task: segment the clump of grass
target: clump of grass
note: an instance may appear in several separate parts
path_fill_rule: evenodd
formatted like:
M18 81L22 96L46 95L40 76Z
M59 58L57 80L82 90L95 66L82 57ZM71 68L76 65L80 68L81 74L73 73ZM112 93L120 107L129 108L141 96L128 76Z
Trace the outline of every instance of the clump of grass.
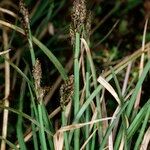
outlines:
M0 20L0 25L4 27L3 34L4 50L8 50L8 37L11 28L13 31L12 39L17 39L19 34L24 35L20 41L17 41L21 43L20 49L22 49L21 54L16 52L15 60L8 57L8 51L0 52L0 57L5 60L5 68L7 75L11 74L9 67L15 72L12 75L15 92L17 88L20 94L15 93L16 98L16 104L10 106L5 103L0 104L0 108L4 109L4 114L9 112L17 114L17 123L15 129L11 124L10 126L14 131L9 131L9 119L5 127L5 132L0 138L2 140L1 149L27 149L32 148L36 150L41 149L46 150L51 149L55 149L59 150L64 149L68 150L73 149L77 150L80 149L92 150L99 149L142 149L143 147L148 150L149 134L150 102L149 98L142 102L142 88L144 81L148 78L148 74L150 69L150 60L148 59L149 43L145 44L146 34L148 19L146 21L143 35L142 48L119 61L112 67L104 69L101 74L96 74L96 69L95 60L93 60L92 43L92 34L99 26L91 30L92 14L88 9L86 0L75 0L72 7L70 31L71 43L72 47L69 49L73 55L72 61L73 65L69 74L63 65L56 52L50 50L49 41L46 41L48 23L51 22L51 25L56 26L52 21L55 15L59 14L59 9L56 9L59 3L50 2L47 0L44 2L39 2L32 11L31 22L29 20L29 13L25 6L24 0L20 0L19 7L23 23L23 28L19 27L19 23L14 24L10 23L5 20ZM56 81L51 77L44 73L43 58L47 57L47 63L51 62L52 68L51 74L55 76L56 69L59 74L57 82L50 89L49 93L55 93L51 99L45 102L45 85L42 84L43 76L48 80ZM117 3L109 14L109 18L114 13L119 10L120 2ZM8 89L11 83L6 84L7 96L4 97L9 100L10 91ZM136 64L139 63L138 57L141 57L140 67L135 71ZM12 132L17 134L14 139L10 138ZM35 25L39 20L44 18L39 26ZM133 1L132 8L139 4L135 1ZM16 82L17 77L21 77L21 83ZM11 76L6 76L5 81L9 81ZM49 15L42 10L50 10ZM129 8L124 10L123 14L131 9ZM12 11L9 15L16 17ZM56 34L54 39L61 38ZM61 7L66 3L62 0ZM9 12L2 9L3 13ZM38 28L33 30L33 25ZM111 30L105 39L111 34ZM57 91L52 92L53 88ZM7 128L9 135L7 137ZM115 25L112 29L117 28ZM25 52L29 49L29 53ZM41 34L38 37L37 33ZM40 13L37 12L39 8ZM32 35L35 33L36 37ZM46 28L47 30L41 31ZM8 28L6 33L6 27ZM137 75L139 72L139 78Z

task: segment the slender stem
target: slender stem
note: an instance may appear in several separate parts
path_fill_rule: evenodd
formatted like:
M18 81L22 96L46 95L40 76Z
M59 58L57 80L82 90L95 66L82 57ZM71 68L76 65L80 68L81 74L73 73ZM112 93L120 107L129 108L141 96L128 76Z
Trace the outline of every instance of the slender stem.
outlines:
M89 72L86 72L86 99L89 97L90 93L90 81L89 76L90 78ZM90 114L89 111L90 111L89 107L87 107L86 112L86 117L85 115L86 121L87 122L88 122L90 118ZM89 127L87 124L86 129L86 133L85 134L87 140L89 137ZM86 150L89 150L89 143L87 143L86 148ZM89 65L88 67L87 65L87 71L88 69ZM88 62L87 61L87 63L88 63Z
M145 47L145 43L146 35L147 27L149 19L147 17L145 24L143 35L142 46L142 47L141 51L144 52ZM145 53L142 53L140 62L139 71L139 78L140 78L143 71L144 65L144 61ZM142 86L139 90L136 100L134 106L135 109L138 109L141 98L142 88Z
M93 78L94 88L97 89L97 80L95 68L91 54L90 49L86 41L84 41L86 40L82 38L81 40L84 45L87 55L87 56L91 70L92 76ZM96 96L96 102L98 114L98 118L102 118L101 111L100 98L98 93ZM99 136L99 140L100 138L99 142L102 138L102 126L100 122L99 127L99 131L98 129Z
M40 139L41 145L43 150L47 150L46 137L45 136L44 125L42 111L42 103L38 104L39 120L41 127L39 131L41 132L39 132L40 134Z
M17 132L18 142L21 148L25 150L27 149L24 141L23 130L22 124L23 122L23 117L20 115L18 115L17 126ZM19 111L23 112L24 97L25 96L26 82L24 78L22 81L20 92L19 107ZM24 73L27 74L28 68L29 67L26 67Z
M9 63L5 60L5 95L4 106L9 107L9 102L8 97L10 93L10 67ZM5 140L7 136L7 134L8 121L8 117L9 111L6 109L4 109L3 116L3 123L2 132L2 136ZM7 50L8 46L8 38L5 28L3 31L4 46L4 50ZM2 140L1 145L1 150L5 150L6 148L6 144L4 140ZM8 59L9 59L9 53L6 53L5 57Z
M64 138L65 146L65 150L69 150L69 143L68 136L67 132L64 132ZM65 109L62 113L62 126L68 125L67 124L67 118L65 116L65 111L64 113Z
M78 114L80 104L79 101L79 61L80 45L80 34L78 33L76 33L75 49L74 58L74 116L76 116L77 112ZM80 131L81 130L77 129L74 134L74 150L78 150L79 149L80 137L79 138Z
M30 28L30 26L28 24L29 28L28 26L29 32L27 39L28 38L29 47L31 55L31 58L32 64L34 67L35 61L35 55L32 42L32 36Z

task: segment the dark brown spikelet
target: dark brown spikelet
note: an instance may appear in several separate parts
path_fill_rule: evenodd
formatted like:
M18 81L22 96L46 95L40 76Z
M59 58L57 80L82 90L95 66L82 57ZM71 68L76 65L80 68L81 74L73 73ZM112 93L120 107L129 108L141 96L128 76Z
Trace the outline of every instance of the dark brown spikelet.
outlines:
M75 0L73 4L72 12L71 14L71 18L72 22L70 26L70 30L71 44L73 45L75 42L75 36L76 32L80 33L80 36L88 40L90 36L91 24L91 20L92 16L90 11L87 11L86 5L86 1L84 0Z
M80 32L80 29L83 24L84 24L86 17L86 9L85 0L75 0L73 4L72 12L71 19L72 17L73 27L78 31L76 32Z
M36 60L35 65L33 69L33 75L35 83L35 87L38 88L40 87L42 74L41 65L40 61L37 59Z
M41 83L42 73L41 64L39 60L37 58L35 64L35 65L32 72L33 74L34 81L36 93L37 100L40 102L42 101L45 94L45 90L41 87Z
M70 27L71 45L72 43L73 45L75 38L75 33L77 32L81 34L82 31L81 30L85 23L86 17L86 12L87 14L86 10L87 12L86 7L85 0L76 0L73 2L73 6L71 16L72 23Z
M26 9L25 4L23 0L19 0L19 12L21 19L22 24L26 34L27 36L29 33L29 14L27 8Z
M65 83L61 85L60 90L60 105L62 109L62 111L69 102L72 98L72 97L74 90L74 77L72 74L66 82L65 80Z

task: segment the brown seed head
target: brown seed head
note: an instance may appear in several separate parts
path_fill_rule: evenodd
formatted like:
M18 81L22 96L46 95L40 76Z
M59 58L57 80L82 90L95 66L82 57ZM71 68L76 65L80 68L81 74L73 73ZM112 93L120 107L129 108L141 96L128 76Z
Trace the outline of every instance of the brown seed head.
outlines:
M45 89L42 88L41 85L42 72L41 65L40 61L37 59L36 60L35 65L33 69L33 74L35 87L37 100L40 102L42 101L45 94Z
M90 36L91 24L91 20L92 16L90 11L87 11L86 4L85 0L74 0L72 11L71 17L72 21L70 28L70 32L71 42L72 46L75 41L75 36L76 32L80 33L80 36L83 37L88 40Z
M33 76L35 81L35 85L38 89L40 87L42 74L41 65L40 61L37 59L36 60L35 65L33 69Z
M72 74L66 82L65 80L65 83L61 85L60 90L60 103L62 110L64 108L66 104L70 101L73 94L74 88L74 77Z
M86 16L86 9L85 0L75 0L73 4L72 13L72 15L71 16L74 28L77 29L78 33L80 29L83 24L84 24Z
M21 20L25 31L27 35L29 32L29 27L28 29L29 25L29 14L27 8L25 6L25 2L24 4L23 0L20 0L19 3L19 11L21 16Z

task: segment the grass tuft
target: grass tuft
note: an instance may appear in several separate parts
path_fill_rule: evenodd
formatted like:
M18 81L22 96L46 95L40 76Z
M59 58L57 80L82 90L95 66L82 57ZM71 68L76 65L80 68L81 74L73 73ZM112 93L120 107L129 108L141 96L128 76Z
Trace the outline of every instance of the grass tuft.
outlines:
M150 140L149 131L150 108L149 89L150 54L149 31L149 18L150 6L148 1L139 1L135 0L125 1L97 1L75 0L72 3L65 0L60 1L48 0L37 1L21 0L17 4L9 0L6 2L3 0L0 3L0 43L2 51L0 53L0 116L1 120L0 124L2 128L0 136L1 144L1 150L11 149L58 150L96 150L112 149L117 150L127 150L131 149L136 150L148 149Z

